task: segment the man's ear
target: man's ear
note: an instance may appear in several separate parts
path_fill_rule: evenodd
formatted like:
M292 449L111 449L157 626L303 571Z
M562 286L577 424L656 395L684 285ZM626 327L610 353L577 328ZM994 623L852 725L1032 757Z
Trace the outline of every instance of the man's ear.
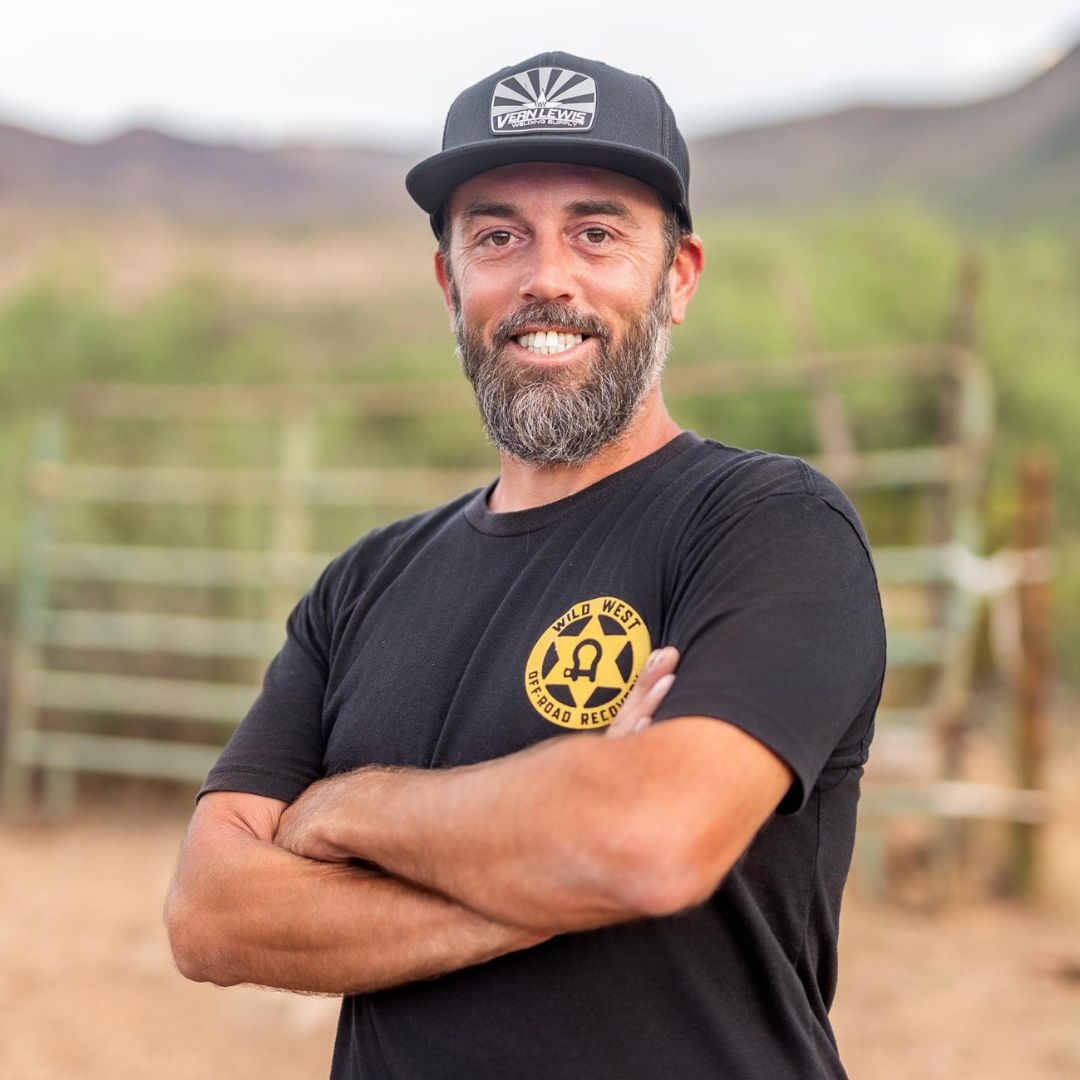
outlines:
M669 270L669 284L671 291L671 319L675 325L683 322L691 299L696 291L698 280L704 266L704 254L702 241L695 233L680 237L675 257Z
M454 308L451 296L450 280L446 260L441 249L437 248L434 254L435 275L443 296L444 304L453 326Z

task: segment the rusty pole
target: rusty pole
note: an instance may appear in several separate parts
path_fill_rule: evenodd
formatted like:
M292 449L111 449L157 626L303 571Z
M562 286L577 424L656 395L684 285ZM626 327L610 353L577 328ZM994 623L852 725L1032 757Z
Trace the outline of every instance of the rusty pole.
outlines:
M1018 587L1021 624L1022 659L1017 693L1016 772L1020 788L1042 791L1045 784L1045 764L1048 741L1047 705L1051 672L1052 594L1049 576L1039 564L1044 559L1051 533L1053 506L1054 459L1046 448L1037 448L1025 453L1018 468L1019 502L1015 544L1025 563ZM1016 823L1013 827L1013 890L1017 895L1030 896L1035 890L1039 867L1040 824Z

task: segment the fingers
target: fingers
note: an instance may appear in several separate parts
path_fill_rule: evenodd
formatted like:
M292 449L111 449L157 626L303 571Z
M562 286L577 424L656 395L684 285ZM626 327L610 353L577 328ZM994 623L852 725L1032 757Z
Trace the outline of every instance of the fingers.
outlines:
M648 691L637 700L629 710L625 707L629 701L629 697L620 710L616 719L608 729L607 737L612 738L623 737L641 731L651 723L657 708L675 680L675 675L670 673L657 680Z
M680 659L680 654L674 646L667 646L654 650L648 659L639 677L639 681L643 678L647 681L655 681L660 677L674 671Z
M606 732L606 737L620 737L641 730L650 723L656 710L675 679L673 672L679 661L679 652L672 645L654 651L639 674L633 688L620 708L616 718Z
M668 674L659 679L643 698L640 713L633 722L633 732L641 731L652 722L656 710L669 689L675 680L675 674Z

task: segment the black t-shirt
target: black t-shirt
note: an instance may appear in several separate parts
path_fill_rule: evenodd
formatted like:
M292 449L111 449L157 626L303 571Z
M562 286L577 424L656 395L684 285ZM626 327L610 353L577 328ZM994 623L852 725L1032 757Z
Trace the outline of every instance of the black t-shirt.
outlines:
M733 448L686 431L650 455L562 500L529 510L494 515L486 508L490 487L369 533L333 561L291 612L285 645L266 671L264 687L200 791L240 790L290 801L317 778L369 764L457 766L510 754L544 738L606 725L651 648L673 643L682 652L675 683L656 714L656 722L685 714L721 718L751 733L788 763L797 778L779 806L708 901L678 914L558 936L540 945L434 979L343 999L332 1077L371 1080L707 1080L807 1080L844 1077L828 1015L836 986L839 907L852 849L858 794L884 671L884 631L877 585L863 529L849 501L832 482L797 458Z

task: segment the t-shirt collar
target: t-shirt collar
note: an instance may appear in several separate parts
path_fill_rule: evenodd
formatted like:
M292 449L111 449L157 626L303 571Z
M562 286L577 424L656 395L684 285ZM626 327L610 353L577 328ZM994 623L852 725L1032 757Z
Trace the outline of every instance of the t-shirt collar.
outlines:
M590 485L562 499L524 510L496 513L488 510L488 501L498 482L498 476L476 494L463 508L464 517L477 532L498 536L513 536L532 532L550 525L589 504L595 499L616 489L623 484L633 482L639 483L657 469L689 449L702 443L703 439L690 429L683 431L652 453L602 478Z

